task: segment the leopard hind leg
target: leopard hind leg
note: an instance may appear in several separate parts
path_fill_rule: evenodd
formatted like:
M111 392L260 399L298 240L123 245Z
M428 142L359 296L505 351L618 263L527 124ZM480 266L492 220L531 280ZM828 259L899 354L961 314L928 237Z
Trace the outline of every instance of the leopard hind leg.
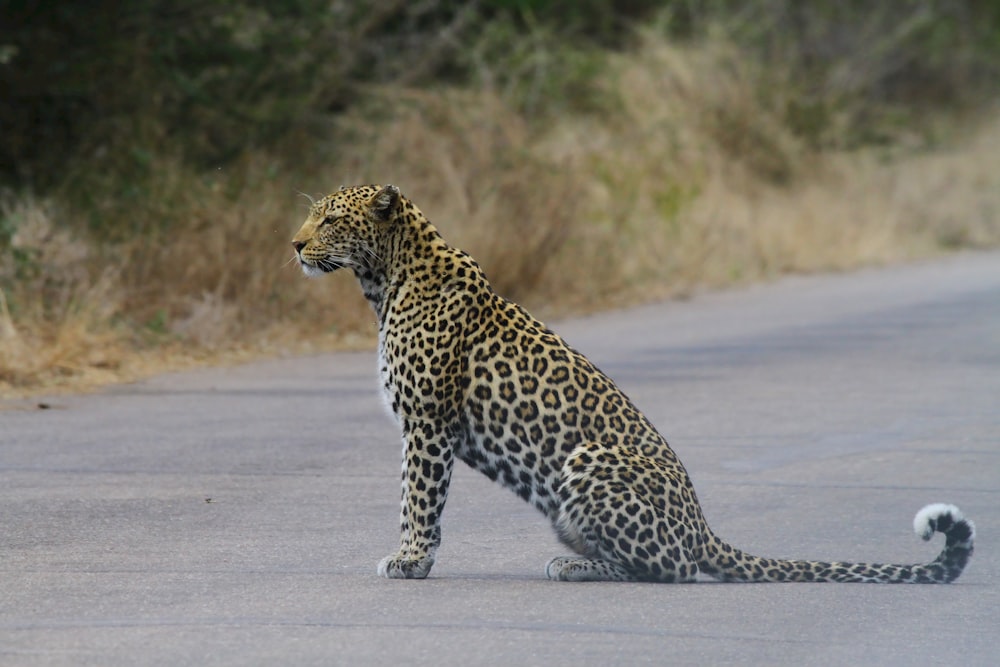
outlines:
M669 482L667 473L648 459L617 450L612 452L597 443L579 446L564 464L559 492L561 505L554 525L560 540L581 556L555 558L545 567L549 579L564 581L636 581L693 582L698 574L697 562L690 554L695 535L684 519L682 509L667 505Z

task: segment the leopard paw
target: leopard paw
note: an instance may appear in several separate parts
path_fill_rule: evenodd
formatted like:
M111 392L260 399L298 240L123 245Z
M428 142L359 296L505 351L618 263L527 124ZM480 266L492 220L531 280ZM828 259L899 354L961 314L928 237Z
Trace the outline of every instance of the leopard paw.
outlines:
M550 560L546 567L546 575L550 580L559 581L635 581L636 577L624 567L616 563L608 561L575 557L558 557Z
M434 562L433 558L429 556L416 559L397 553L381 559L377 569L379 576L395 579L423 579L427 577Z

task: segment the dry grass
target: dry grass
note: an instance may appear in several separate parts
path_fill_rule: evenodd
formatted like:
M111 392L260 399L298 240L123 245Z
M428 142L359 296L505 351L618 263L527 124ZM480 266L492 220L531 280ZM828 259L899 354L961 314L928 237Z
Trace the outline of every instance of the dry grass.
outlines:
M2 215L19 220L17 231L11 239L11 255L2 263L3 283L15 286L10 292L0 290L0 387L27 385L57 385L68 378L103 376L105 381L114 377L117 360L106 352L118 336L108 319L117 306L115 295L116 276L110 271L93 272L90 248L54 223L51 211L44 205L28 200L19 202L5 202Z
M372 334L372 316L349 275L309 282L292 263L288 241L307 209L297 189L320 195L343 183L394 182L424 210L449 240L476 255L500 292L550 316L680 294L699 286L722 286L804 271L837 270L916 257L955 247L996 245L1000 240L1000 169L1000 124L993 119L942 147L886 157L875 152L820 152L805 145L782 123L781 72L761 73L723 42L681 49L650 38L636 52L614 59L603 83L606 113L568 116L546 124L532 123L492 90L377 91L372 108L343 119L336 136L354 138L330 149L322 166L287 169L258 154L206 178L168 159L151 166L159 175L142 216L170 215L173 225L148 227L140 238L112 244L67 231L85 227L54 202L7 200L2 216L17 228L0 266L0 395L96 385L182 365L364 344Z

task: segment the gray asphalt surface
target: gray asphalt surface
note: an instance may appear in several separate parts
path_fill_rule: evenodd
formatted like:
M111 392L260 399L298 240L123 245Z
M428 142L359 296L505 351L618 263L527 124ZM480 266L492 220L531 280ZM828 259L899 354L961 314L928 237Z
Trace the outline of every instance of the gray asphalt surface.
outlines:
M51 410L34 409L35 402L7 402L0 411L0 665L632 665L996 665L1000 657L1000 254L969 254L930 263L836 276L794 278L765 286L566 322L554 327L612 376L663 431L690 470L714 530L743 549L766 556L906 562L932 560L942 543L923 543L911 532L912 515L927 502L955 502L977 523L976 553L962 578L951 586L887 586L828 584L564 584L544 580L543 564L563 551L540 515L511 494L464 467L456 468L437 564L427 581L388 581L375 576L376 562L397 547L399 441L377 398L373 354L324 355L164 376L88 396L50 398Z

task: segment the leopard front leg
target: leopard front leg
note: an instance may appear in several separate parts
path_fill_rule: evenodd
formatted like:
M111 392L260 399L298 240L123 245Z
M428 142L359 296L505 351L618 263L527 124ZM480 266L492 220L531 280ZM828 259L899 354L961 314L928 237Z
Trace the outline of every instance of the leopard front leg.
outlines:
M442 428L430 422L419 424L407 421L404 425L403 442L402 490L400 528L401 534L399 551L382 559L378 566L378 575L389 578L423 579L427 577L434 562L434 554L441 541L441 514L445 504L454 462L453 446L447 439Z

